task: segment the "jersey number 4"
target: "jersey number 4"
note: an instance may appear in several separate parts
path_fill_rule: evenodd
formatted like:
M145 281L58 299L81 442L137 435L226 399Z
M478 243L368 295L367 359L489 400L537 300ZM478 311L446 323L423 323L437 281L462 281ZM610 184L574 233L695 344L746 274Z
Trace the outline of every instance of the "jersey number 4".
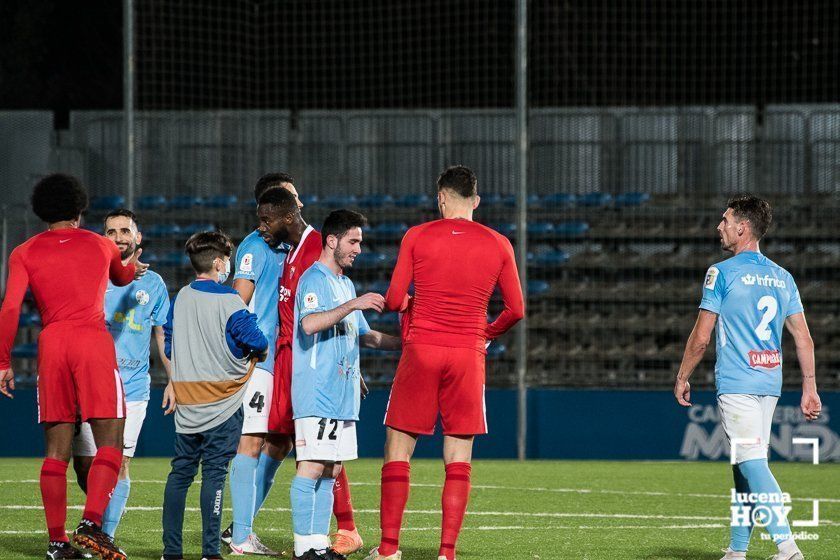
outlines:
M249 403L249 407L257 409L257 414L261 413L265 405L265 400L264 395L260 392L256 392L253 396Z
M757 309L764 312L762 319L755 329L755 333L761 341L767 341L771 339L772 333L769 327L770 323L774 320L778 311L778 302L775 297L767 295L760 298L757 304Z
M330 419L323 418L318 422L319 428L320 426L317 438L319 441L322 440L328 423L332 424L332 429L327 436L329 440L336 440L337 438L336 433L339 421Z

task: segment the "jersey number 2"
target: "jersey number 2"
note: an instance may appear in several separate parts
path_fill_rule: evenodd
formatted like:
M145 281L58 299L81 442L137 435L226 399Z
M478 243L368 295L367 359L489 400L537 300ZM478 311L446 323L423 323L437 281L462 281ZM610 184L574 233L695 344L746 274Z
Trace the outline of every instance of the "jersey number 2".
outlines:
M778 303L775 297L771 296L764 296L757 302L757 309L764 312L762 319L755 329L755 333L761 341L765 341L770 340L772 333L768 325L773 321L778 311Z

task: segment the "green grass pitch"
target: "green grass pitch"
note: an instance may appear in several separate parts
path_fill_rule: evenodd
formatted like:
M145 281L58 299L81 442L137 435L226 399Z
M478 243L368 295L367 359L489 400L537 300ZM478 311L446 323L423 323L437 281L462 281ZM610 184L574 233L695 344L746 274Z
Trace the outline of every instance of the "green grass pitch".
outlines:
M729 464L720 463L639 462L479 461L474 465L472 498L459 543L459 559L690 560L718 560L728 539ZM4 459L0 461L0 559L44 558L46 538L37 482L40 461L33 459ZM840 465L776 464L772 467L783 489L794 497L792 519L807 519L811 514L810 498L821 498L818 528L794 528L819 538L799 543L808 560L840 560ZM118 531L118 541L131 558L160 558L161 549L160 509L168 463L165 459L136 459L132 464L132 491L127 512ZM439 508L443 470L440 461L418 460L413 463L412 487L401 545L405 560L436 559L440 515ZM348 465L358 526L366 542L365 551L378 542L379 460L359 460ZM293 466L289 461L279 470L275 487L255 525L264 542L291 557L291 526L287 494ZM191 492L185 524L186 558L200 559L200 522L197 492ZM82 496L74 481L70 483L68 529L72 529L81 514ZM749 559L763 559L775 552L775 547L754 532ZM230 499L226 499L224 524L230 520Z

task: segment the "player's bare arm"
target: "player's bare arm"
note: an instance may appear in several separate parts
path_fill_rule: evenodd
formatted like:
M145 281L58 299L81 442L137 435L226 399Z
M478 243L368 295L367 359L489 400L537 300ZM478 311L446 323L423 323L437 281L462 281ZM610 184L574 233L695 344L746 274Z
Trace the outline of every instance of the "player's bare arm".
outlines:
M690 397L690 386L689 379L702 359L709 344L717 319L717 314L702 309L698 315L695 325L688 339L683 357L675 383L674 394L680 405L687 407L691 406Z
M372 348L384 350L401 350L401 341L400 337L390 335L378 331L372 330L360 337L361 346L368 348Z
M154 326L153 332L156 342L160 359L166 372L168 381L163 394L162 406L165 415L171 414L175 409L176 405L175 394L171 382L171 361L166 357L165 350L165 334L162 326Z
M784 324L794 339L797 356L802 373L802 389L801 410L807 420L816 420L821 414L821 402L817 391L815 375L815 368L814 345L804 313L798 313L787 317Z
M234 280L233 287L238 293L245 304L249 305L255 291L255 284L253 280L242 278L238 278Z
M311 335L333 327L351 313L357 311L373 310L378 312L382 312L385 300L382 295L370 292L353 299L333 309L308 315L301 320L301 327L307 335Z

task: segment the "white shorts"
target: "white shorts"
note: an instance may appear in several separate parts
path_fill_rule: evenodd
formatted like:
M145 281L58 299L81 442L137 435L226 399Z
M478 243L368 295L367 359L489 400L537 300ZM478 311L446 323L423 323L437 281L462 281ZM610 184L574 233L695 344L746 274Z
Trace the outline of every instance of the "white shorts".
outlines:
M242 434L263 434L268 432L268 419L272 401L274 382L272 373L260 368L255 368L246 386L243 401L243 408L244 416Z
M345 421L314 417L294 419L295 429L295 444L296 460L336 462L354 460L358 458L356 427L356 421Z
M123 437L123 455L127 457L134 457L137 443L146 415L148 401L131 401L126 403L126 416ZM77 425L78 430L74 437L72 446L74 456L89 457L95 456L97 450L89 422L84 422Z
M778 397L741 394L724 394L718 396L718 404L722 425L730 445L735 454L735 463L740 463L751 460L768 458L772 421Z

